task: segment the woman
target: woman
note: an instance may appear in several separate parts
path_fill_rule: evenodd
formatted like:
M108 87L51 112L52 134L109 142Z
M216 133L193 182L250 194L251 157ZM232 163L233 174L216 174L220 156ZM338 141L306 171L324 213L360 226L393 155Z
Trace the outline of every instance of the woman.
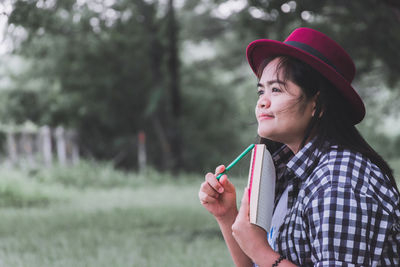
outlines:
M235 264L239 266L347 266L400 266L400 195L391 170L387 164L365 141L354 126L362 120L365 114L364 104L351 85L355 72L354 62L339 45L324 34L308 28L298 28L283 42L265 39L252 42L247 48L247 59L258 80L258 99L255 110L258 123L258 133L261 143L266 143L273 157L277 173L276 203L269 233L249 223L249 207L246 187L240 209L236 209L236 189L224 174L218 182L216 175L224 171L224 166L218 166L214 174L208 173L200 188L199 197L203 206L215 216Z

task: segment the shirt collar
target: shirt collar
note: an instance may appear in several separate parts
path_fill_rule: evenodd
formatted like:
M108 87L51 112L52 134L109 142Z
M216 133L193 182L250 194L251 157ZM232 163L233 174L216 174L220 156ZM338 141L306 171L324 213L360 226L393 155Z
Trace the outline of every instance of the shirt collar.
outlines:
M314 138L302 148L299 152L295 154L287 164L287 168L291 170L296 176L302 180L306 179L310 174L313 168L312 167L317 165L320 155L320 150L316 147L315 142L316 138ZM328 145L326 142L324 146Z
M286 168L288 171L293 173L294 175L302 180L307 178L310 173L309 172L312 166L318 163L318 159L320 155L319 149L315 145L316 137L309 142L299 151L294 156L292 151L285 145L284 145L278 150L274 153L273 158L276 167L277 173L279 173Z
M286 165L293 156L293 152L285 145L284 145L276 151L272 156L273 161L274 161L276 172L278 174L280 174L284 172L286 168ZM279 175L278 178L280 178Z

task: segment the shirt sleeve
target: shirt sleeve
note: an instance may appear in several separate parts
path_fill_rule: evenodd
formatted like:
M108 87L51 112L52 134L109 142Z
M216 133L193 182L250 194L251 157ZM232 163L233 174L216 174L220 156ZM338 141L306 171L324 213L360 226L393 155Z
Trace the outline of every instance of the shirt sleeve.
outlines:
M306 207L304 213L307 230L311 245L311 259L315 266L371 266L379 261L386 235L389 217L382 208L378 201L367 194L361 192L357 192L348 184L334 184L330 183L314 193Z

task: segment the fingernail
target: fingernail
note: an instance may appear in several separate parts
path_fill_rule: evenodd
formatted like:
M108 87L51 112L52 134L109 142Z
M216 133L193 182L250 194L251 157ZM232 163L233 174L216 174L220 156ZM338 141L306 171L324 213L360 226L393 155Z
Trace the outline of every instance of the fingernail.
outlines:
M223 193L224 192L224 188L222 187L220 187L218 191L219 193Z

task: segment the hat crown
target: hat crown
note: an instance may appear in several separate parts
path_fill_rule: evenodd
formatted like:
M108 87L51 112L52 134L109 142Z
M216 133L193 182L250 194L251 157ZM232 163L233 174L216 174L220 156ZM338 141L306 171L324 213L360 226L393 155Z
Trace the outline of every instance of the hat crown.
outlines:
M343 97L344 105L351 111L349 115L353 123L356 124L364 118L365 114L365 107L361 98L351 85L355 75L356 69L353 61L344 49L333 40L324 34L315 30L308 28L298 28L292 32L284 42L274 40L264 39L255 40L249 44L246 50L247 59L254 73L257 74L263 60L274 57L285 56L296 59L308 65L317 71L326 78Z
M291 43L296 42L308 47L320 56L318 59L325 58L325 62L336 70L340 74L350 83L351 83L354 78L356 70L353 60L351 58L343 48L333 40L324 34L315 30L308 28L298 28L290 34L284 42L290 45ZM315 53L311 55L316 56Z

